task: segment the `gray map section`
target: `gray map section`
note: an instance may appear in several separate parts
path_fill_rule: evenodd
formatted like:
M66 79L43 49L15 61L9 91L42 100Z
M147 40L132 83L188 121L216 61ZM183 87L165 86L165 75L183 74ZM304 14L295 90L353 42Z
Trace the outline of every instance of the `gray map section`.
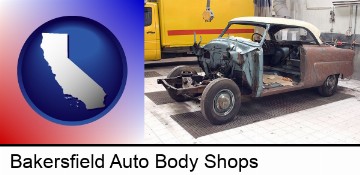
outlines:
M55 79L61 87L64 95L69 95L76 99L82 101L85 105L87 109L93 109L105 107L104 100L106 94L101 86L100 86L68 58L68 34L42 33L43 38L42 40L41 47L44 53L44 58L48 63L51 69L53 74L55 75Z

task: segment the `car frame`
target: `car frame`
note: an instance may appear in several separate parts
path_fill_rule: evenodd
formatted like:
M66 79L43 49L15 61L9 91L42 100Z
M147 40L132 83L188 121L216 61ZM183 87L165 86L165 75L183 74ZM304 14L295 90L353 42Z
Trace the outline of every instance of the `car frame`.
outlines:
M163 85L174 100L181 102L190 99L200 101L201 110L204 117L213 124L223 124L233 120L240 110L241 104L241 95L249 95L253 97L260 97L288 92L307 88L316 87L321 96L332 96L336 91L339 78L350 77L353 73L353 59L355 54L353 50L337 48L323 43L320 38L320 31L312 24L300 20L268 17L240 17L231 20L220 36L202 47L197 42L194 34L195 42L192 48L205 75L199 75L193 68L186 66L179 66L174 68L165 79L158 79L158 83ZM252 25L255 29L262 28L263 33L254 33L251 40L244 38L226 35L233 25ZM294 31L291 41L287 40L286 35L280 35L289 31ZM286 39L278 41L282 37Z

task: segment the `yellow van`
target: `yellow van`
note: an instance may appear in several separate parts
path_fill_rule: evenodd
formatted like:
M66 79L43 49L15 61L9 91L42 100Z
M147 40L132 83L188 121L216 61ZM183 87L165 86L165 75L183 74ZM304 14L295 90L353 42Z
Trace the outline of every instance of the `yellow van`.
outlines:
M207 9L207 4L210 0L159 0L156 2L146 2L144 9L145 18L144 37L144 57L146 61L153 60L160 60L162 53L190 53L190 46L192 46L194 41L194 32L198 35L202 36L202 44L206 44L211 40L219 36L219 35L223 29L232 18L243 16L253 16L254 12L254 7L253 0L212 0L210 6L211 10L214 14L214 19L207 23L203 18L203 12ZM250 38L254 31L252 27L241 26L241 27L229 31L232 35Z

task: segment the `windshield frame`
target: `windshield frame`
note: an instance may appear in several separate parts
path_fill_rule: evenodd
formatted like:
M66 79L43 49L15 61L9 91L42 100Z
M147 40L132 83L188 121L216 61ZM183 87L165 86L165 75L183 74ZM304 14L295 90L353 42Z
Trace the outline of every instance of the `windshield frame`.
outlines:
M248 25L258 27L263 27L265 29L262 36L263 36L259 44L258 44L260 48L264 43L266 38L266 37L270 28L270 24L266 24L250 23L245 23L233 22L229 22L228 24L218 37L221 38L223 37L226 32L230 27L231 26L235 24L236 25ZM243 42L245 43L245 44L253 46L252 44Z

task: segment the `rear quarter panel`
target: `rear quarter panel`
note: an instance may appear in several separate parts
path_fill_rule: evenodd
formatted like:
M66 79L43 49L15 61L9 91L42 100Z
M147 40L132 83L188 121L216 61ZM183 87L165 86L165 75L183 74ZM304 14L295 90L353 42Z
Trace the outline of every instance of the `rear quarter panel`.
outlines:
M344 77L350 77L353 73L353 60L355 55L354 50L337 48L333 46L325 45L304 45L302 53L303 65L302 74L303 76L304 86L309 87L320 86L326 79L330 75L336 74L340 74Z

